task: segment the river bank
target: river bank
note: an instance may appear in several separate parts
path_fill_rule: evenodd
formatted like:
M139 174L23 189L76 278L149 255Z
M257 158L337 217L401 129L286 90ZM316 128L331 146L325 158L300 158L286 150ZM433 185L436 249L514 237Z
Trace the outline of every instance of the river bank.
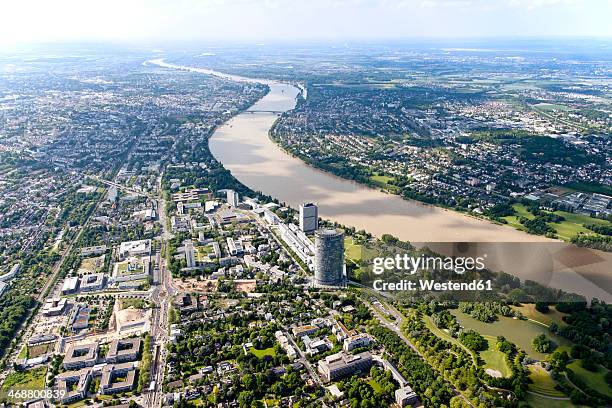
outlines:
M150 62L168 68L189 70L232 80L262 83L270 86L270 92L248 109L217 128L209 140L210 152L241 182L253 189L274 197L295 208L305 201L318 202L320 216L339 223L368 231L376 236L391 234L401 239L415 243L425 243L442 253L455 250L451 242L478 242L472 247L489 254L491 269L502 270L524 279L530 279L571 292L612 302L612 277L609 270L612 263L612 254L587 249L523 232L506 225L494 224L489 221L392 195L321 171L288 154L269 137L269 130L278 118L278 113L294 109L299 91L295 86L270 80L246 78L205 69L180 66L166 63L162 59Z

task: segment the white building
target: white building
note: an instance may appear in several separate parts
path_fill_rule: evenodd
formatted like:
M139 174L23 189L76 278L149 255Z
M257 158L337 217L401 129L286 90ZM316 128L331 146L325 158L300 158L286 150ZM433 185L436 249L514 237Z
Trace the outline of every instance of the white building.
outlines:
M227 203L231 206L233 207L237 207L239 202L239 194L233 190L227 190Z
M10 271L5 274L1 275L0 276L0 282L5 282L11 279L15 276L17 275L21 268L21 264L16 263L11 267Z
M185 243L185 254L186 264L188 268L192 268L196 267L195 253L194 249L193 242L192 240L187 240Z
M119 258L123 260L129 257L138 256L149 256L151 253L151 241L148 239L144 240L121 242L119 250Z

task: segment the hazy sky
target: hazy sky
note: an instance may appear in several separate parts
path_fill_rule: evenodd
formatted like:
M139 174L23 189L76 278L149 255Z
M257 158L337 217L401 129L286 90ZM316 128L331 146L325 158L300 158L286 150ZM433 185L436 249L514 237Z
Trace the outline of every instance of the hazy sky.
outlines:
M612 37L612 0L1 0L0 5L0 43L94 40L135 40L184 39L205 40L327 39L472 37L559 36L597 36Z

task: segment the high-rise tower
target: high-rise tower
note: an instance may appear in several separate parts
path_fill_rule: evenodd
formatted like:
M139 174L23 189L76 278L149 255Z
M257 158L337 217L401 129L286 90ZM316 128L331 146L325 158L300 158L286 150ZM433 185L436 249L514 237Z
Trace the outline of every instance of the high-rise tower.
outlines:
M305 203L299 206L299 226L302 231L306 233L310 233L316 231L318 228L318 208L316 204L312 203Z
M344 263L344 231L337 229L320 229L315 232L315 280L314 282L316 286L342 286L345 284Z

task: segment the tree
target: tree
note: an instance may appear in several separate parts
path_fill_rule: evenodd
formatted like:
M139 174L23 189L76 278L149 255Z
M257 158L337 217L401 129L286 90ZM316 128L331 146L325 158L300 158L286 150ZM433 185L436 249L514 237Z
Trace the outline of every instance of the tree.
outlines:
M549 307L547 303L543 302L536 302L535 305L535 309L540 312L543 313L548 313L549 311Z
M558 371L564 371L570 359L569 354L565 351L556 351L550 355L548 359L553 368Z
M459 337L460 342L465 345L469 349L477 352L479 351L486 350L488 346L488 342L483 336L476 332L472 330L467 330L469 331L462 332Z
M542 353L550 353L556 348L556 344L551 340L544 334L537 335L532 341L532 346L535 351Z

